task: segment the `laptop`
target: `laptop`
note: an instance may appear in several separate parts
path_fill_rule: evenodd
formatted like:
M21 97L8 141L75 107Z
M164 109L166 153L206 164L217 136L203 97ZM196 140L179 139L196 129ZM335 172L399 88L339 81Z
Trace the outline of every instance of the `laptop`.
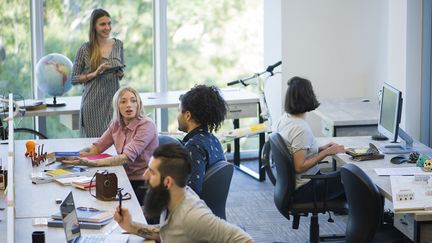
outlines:
M82 235L78 219L72 192L70 192L66 198L60 206L60 211L61 215L66 238L68 243L78 243L93 242L97 243L102 242L109 242L124 243L128 242L129 236L124 234L113 234L109 235L101 234L96 234Z

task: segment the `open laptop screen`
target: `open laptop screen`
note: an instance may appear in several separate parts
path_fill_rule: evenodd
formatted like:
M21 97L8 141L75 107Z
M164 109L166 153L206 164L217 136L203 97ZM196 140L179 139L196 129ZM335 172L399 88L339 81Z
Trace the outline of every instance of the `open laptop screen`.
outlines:
M75 240L81 236L80 228L78 219L75 206L73 196L71 191L61 205L60 208L63 223L63 227L65 231L66 239L68 243L72 243L76 241Z

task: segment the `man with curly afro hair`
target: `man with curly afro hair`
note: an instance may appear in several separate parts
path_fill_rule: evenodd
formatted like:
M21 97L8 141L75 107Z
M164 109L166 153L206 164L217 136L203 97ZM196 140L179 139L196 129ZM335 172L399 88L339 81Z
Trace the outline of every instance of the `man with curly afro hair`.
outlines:
M187 133L183 140L184 145L191 156L192 160L192 169L190 179L188 184L199 196L201 192L205 173L214 163L225 159L224 153L220 142L212 133L220 128L221 124L224 120L227 112L227 105L221 94L220 90L216 86L197 85L180 97L179 113L177 117L179 130Z

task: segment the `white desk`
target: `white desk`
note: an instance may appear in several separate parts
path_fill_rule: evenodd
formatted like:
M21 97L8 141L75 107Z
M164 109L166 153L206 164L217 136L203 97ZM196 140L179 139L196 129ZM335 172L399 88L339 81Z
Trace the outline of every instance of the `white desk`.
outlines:
M379 189L382 195L391 202L392 200L392 196L391 185L389 176L378 176L374 169L377 168L393 168L409 166L415 166L415 164L405 163L398 165L390 163L390 159L396 155L386 154L384 159L358 162L351 160L349 155L345 154L338 154L334 157L340 164L351 163L355 164L358 166L372 179ZM428 240L432 239L432 211L425 211L425 212L406 214L395 214L395 226L408 237L416 242L426 242L426 238ZM320 146L332 141L344 145L347 147L367 147L369 143L372 143L378 147L389 142L387 141L373 141L368 137L343 137L325 138L316 138ZM416 141L414 143L414 149L420 153L432 154L432 149ZM400 221L401 218L404 222Z
M227 119L234 119L233 124L235 128L240 128L239 118L257 117L262 122L261 118L259 116L260 111L259 97L257 94L244 90L228 88L229 89L221 89L222 94L228 105ZM32 111L26 111L24 116L47 116L60 115L60 120L63 124L72 129L79 129L79 116L81 100L81 96L73 96L71 97L59 97L57 99L65 102L67 106L61 107L48 107L44 109ZM160 93L151 92L145 93L140 93L143 103L145 109L172 108L177 108L179 105L179 97L186 91L168 91L170 92ZM241 170L247 174L260 181L265 180L265 172L260 159L259 162L257 171L252 170L240 164L240 144L239 139L234 139L234 164ZM259 134L259 154L261 154L261 150L265 140L264 134Z
M259 96L256 94L249 91L245 91L238 89L222 89L222 94L229 106L229 111L227 115L227 119L234 119L246 117L257 117L257 105L259 102ZM65 115L73 115L74 124L77 124L80 110L81 96L72 96L70 97L59 97L57 99L65 102L67 106L59 107L47 107L44 109L25 112L24 116L42 116ZM165 108L176 108L179 104L179 98L181 94L185 93L185 91L170 91L165 93L157 92L140 93L143 102L144 108L148 109ZM51 100L49 97L47 100Z
M379 118L379 106L376 99L352 98L335 98L333 99L328 99L320 100L321 104L313 113L319 117L321 121L321 133L327 137L350 136L365 136L377 133L377 126Z
M64 242L65 238L63 228L53 228L45 226L33 226L32 223L33 218L47 218L59 211L59 204L54 203L56 198L64 199L71 190L73 193L76 207L83 206L93 207L104 210L114 211L119 202L111 202L100 201L90 195L88 191L84 191L70 186L63 186L54 182L36 185L32 184L29 176L33 168L29 166L30 160L24 156L25 150L25 140L15 141L15 207L16 211L15 232L15 236L16 242L31 242L31 233L36 230L41 230L46 232L46 242ZM130 192L132 196L132 200L127 200L123 202L124 207L129 209L135 221L145 223L146 221L140 206L136 198L127 176L122 166L114 167L100 167L90 168L91 172L100 169L108 169L115 172L118 178L118 186L123 187L125 192ZM48 152L61 151L76 151L91 143L95 139L55 139L51 140L39 140L38 144L44 144L44 150ZM104 233L110 230L116 224L114 221L103 227L100 231L94 230L83 230L83 233ZM137 237L131 237L133 242L141 242L143 238ZM115 151L112 146L107 152L116 155ZM120 226L113 232L120 233Z

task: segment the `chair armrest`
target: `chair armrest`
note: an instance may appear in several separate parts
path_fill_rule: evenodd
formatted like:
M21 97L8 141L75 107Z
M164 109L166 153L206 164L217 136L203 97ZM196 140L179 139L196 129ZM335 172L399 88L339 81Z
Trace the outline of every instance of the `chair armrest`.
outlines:
M307 175L302 175L301 178L310 179L312 183L313 187L314 201L313 199L314 208L315 213L317 210L317 204L319 201L323 203L323 208L327 208L327 202L328 182L329 179L339 179L340 177L340 170L325 174ZM318 180L324 180L325 186L325 187L324 191L317 191L315 187L316 181ZM317 200L316 195L317 197L317 193L323 193L324 197L323 196L323 200Z
M316 180L321 179L327 180L328 179L335 179L340 177L340 174L338 173L328 173L330 174L325 174L309 175L302 175L301 178L306 179Z
M333 171L336 171L337 169L337 164L335 159L333 159L331 163L332 163L332 167ZM331 162L327 161L319 161L318 164L328 164Z

